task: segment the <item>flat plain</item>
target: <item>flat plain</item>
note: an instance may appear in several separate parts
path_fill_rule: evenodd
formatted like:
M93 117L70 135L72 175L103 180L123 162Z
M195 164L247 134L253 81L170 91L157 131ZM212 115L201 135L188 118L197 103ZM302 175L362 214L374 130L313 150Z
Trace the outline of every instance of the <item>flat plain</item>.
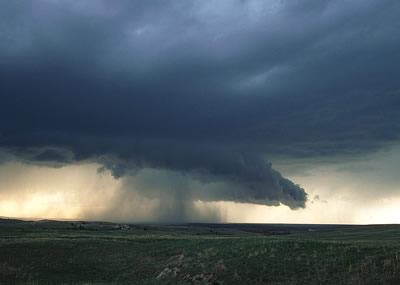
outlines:
M400 284L400 225L372 225L364 226L342 225L242 224L194 224L172 225L121 224L102 222L68 221L56 221L50 220L28 221L13 219L0 219L0 284Z

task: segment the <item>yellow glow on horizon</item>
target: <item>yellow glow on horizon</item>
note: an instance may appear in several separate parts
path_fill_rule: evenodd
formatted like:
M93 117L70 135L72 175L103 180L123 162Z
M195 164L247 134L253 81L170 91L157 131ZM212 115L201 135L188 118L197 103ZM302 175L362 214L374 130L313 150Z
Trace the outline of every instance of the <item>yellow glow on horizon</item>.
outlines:
M357 215L357 220L361 221L361 223L370 224L400 224L400 198L395 199L385 199L380 202L378 206L373 207L369 209L365 209L365 211Z
M157 212L162 202L156 198L146 198L134 189L124 187L123 180L116 180L108 173L97 174L97 164L72 165L61 168L48 168L15 163L0 166L0 216L30 218L107 220L114 221L157 221ZM211 212L223 222L244 223L298 223L359 224L400 223L400 198L361 199L360 193L351 188L354 184L345 183L340 184L328 183L342 179L336 176L318 175L319 176L288 177L294 181L299 181L309 194L310 199L305 209L292 210L285 206L277 207L230 202L214 202L196 201L193 205L193 217L196 221L196 214L207 216ZM317 194L321 196L321 200L313 201L313 197ZM397 193L394 188L392 193Z
M26 165L18 163L11 163L0 168L0 216L9 217L61 219L81 219L86 213L99 212L112 198L121 182L115 180L109 175L98 175L96 170L98 165L94 164L78 165L72 165L61 168L49 168Z
M66 206L65 198L64 194L58 192L53 194L35 194L23 201L4 201L0 202L0 214L3 216L15 217L48 218L52 218L75 219L79 217L80 207Z
M356 207L349 201L332 201L333 206L322 203L314 204L309 203L305 209L292 210L285 206L275 207L242 203L226 202L203 202L199 201L195 204L202 209L206 209L212 207L218 207L226 220L225 222L236 223L280 223L319 224L400 224L400 199L395 199L391 200L383 200L380 206L371 207L367 206L364 207L360 206Z

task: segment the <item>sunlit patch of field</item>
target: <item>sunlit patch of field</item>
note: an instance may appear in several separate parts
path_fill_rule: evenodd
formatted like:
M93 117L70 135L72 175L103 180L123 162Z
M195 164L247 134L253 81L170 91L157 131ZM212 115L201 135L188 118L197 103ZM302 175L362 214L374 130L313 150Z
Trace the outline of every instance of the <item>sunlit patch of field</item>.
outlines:
M76 224L66 223L60 224L50 222L43 224L22 223L16 224L0 224L0 283L11 283L40 284L46 283L63 284L223 284L400 284L400 241L398 237L400 230L398 226L371 227L315 232L296 232L284 235L268 235L242 231L235 229L212 229L205 227L132 226L129 230L123 230L110 224L100 230L89 224L86 228L77 230Z

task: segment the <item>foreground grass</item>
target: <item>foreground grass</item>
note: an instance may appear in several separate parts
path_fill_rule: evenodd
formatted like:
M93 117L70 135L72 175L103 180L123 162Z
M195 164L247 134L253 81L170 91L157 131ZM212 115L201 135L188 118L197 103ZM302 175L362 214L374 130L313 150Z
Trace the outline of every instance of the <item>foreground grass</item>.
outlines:
M375 235L371 234L371 230L351 232L302 233L276 237L244 233L232 235L227 232L222 234L198 235L199 229L183 231L177 234L169 229L165 231L157 229L144 231L139 229L127 232L117 231L76 231L61 229L28 230L3 227L0 231L0 283L49 284L237 284L400 284L400 244L393 235L383 231L385 239L370 239L379 236L379 232L374 229Z

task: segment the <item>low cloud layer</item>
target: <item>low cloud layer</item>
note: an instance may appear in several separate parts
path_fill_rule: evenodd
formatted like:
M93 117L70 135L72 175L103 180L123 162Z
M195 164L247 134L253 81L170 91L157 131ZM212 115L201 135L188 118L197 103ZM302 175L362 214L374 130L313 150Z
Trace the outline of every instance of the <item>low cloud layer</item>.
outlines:
M400 101L399 64L400 39L398 35L400 3L394 0L381 2L370 0L343 2L301 0L191 1L80 1L76 3L62 1L9 2L0 3L0 148L0 163L15 160L46 167L59 167L90 162L101 164L98 173L109 171L116 179L133 177L145 169L160 170L185 176L205 187L178 191L175 200L233 201L270 205L286 205L293 209L306 207L307 194L301 187L286 179L267 162L273 160L347 159L384 149L399 142L400 122L397 117Z

